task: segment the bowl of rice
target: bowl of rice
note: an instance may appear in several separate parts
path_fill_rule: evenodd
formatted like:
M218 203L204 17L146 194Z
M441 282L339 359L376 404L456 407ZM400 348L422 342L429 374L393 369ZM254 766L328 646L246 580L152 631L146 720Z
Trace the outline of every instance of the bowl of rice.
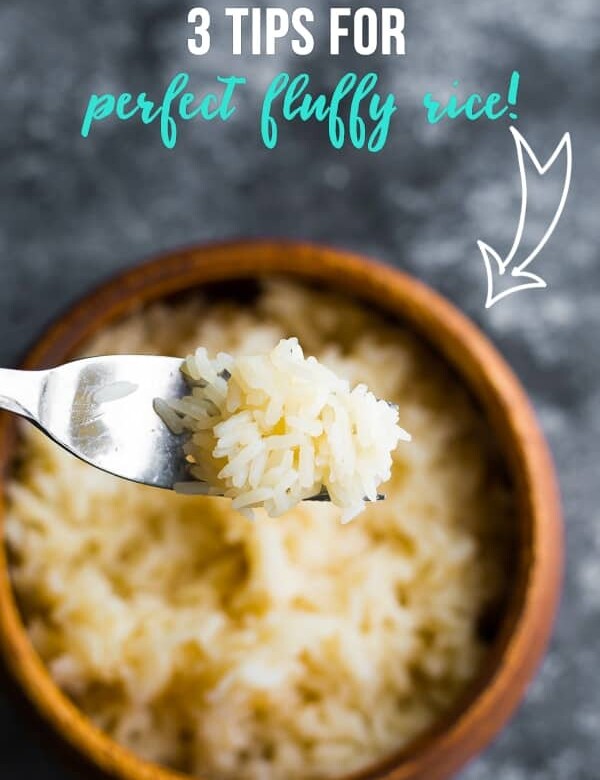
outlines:
M548 450L524 391L502 358L480 332L450 304L417 281L393 269L343 251L284 241L254 241L206 246L174 252L124 274L84 298L45 333L26 358L26 369L46 368L83 355L133 353L185 356L201 345L212 355L226 353L236 359L273 350L282 339L297 339L303 350L353 387L363 384L398 408L400 422L412 439L395 450L385 500L370 503L348 523L334 503L301 501L277 518L260 510L243 517L227 498L178 494L125 482L84 464L6 414L0 418L3 499L0 529L0 647L8 672L40 723L89 768L118 780L293 780L350 779L438 780L448 778L489 743L515 710L545 650L558 602L562 561L562 531L558 491Z

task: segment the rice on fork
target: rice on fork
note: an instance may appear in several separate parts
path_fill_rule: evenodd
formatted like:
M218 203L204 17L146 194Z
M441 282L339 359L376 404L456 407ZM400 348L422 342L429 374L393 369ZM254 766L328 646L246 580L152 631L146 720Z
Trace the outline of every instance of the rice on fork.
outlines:
M175 489L188 493L222 494L233 499L233 507L252 519L254 508L263 507L271 517L280 516L305 499L313 497L326 489L332 502L343 509L342 522L347 522L362 510L366 501L376 501L379 485L390 478L393 452L401 441L410 441L410 436L398 424L398 409L373 395L363 383L354 387L312 357L305 358L297 338L282 339L269 353L236 358L221 352L212 360L204 348L199 348L184 361L182 369L190 386L191 394L181 399L157 399L154 407L173 432L192 434L183 446L190 465L190 475L199 482L181 483Z

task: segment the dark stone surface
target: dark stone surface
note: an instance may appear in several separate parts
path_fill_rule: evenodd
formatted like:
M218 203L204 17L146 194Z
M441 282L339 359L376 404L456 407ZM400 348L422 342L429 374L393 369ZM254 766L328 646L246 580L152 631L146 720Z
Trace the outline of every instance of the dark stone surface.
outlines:
M328 58L323 47L308 61L287 55L241 59L230 56L227 37L220 35L206 59L187 54L185 16L191 4L176 0L58 0L2 0L0 7L0 264L1 364L11 365L51 318L98 281L148 255L180 244L238 236L288 236L323 241L372 254L411 272L453 300L486 331L518 373L532 397L555 454L560 473L566 513L568 565L562 611L550 654L517 717L490 749L460 776L465 780L594 780L600 776L600 679L597 672L600 631L600 499L597 477L600 391L598 373L600 323L597 182L599 171L600 6L596 0L507 0L503 2L407 0L407 58ZM518 126L543 160L567 129L573 133L575 176L567 209L553 239L536 261L549 289L513 295L490 311L483 310L485 273L475 242L480 237L506 252L516 227L520 191L514 149L506 122L456 122L427 127L420 106L425 91L443 92L455 78L470 90L502 91L513 68L522 74ZM379 154L331 149L322 127L291 125L283 129L279 148L268 152L260 142L257 120L262 90L278 71L303 69L313 72L313 87L330 88L344 70L379 70L384 87L395 91L400 105L386 150ZM107 122L93 129L87 141L78 136L83 109L91 91L158 93L178 70L190 71L195 89L209 88L217 75L243 74L250 81L238 100L238 114L227 124L191 122L182 128L175 151L163 149L156 126ZM64 770L51 752L37 745L23 719L0 692L0 774L13 780L63 778ZM531 215L539 239L544 211L553 194L551 186L540 197L541 210ZM327 3L312 0L312 7L322 15Z

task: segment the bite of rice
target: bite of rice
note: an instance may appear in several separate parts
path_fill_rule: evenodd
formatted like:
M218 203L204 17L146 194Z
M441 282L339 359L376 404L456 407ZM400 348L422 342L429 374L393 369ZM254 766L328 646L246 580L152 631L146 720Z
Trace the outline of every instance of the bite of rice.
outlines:
M236 358L222 351L212 360L203 346L188 356L182 366L192 393L181 399L158 400L155 409L175 433L189 432L190 436L184 447L192 476L205 486L195 490L193 482L177 485L175 489L188 493L220 493L232 499L232 507L252 518L254 508L262 506L271 517L283 515L301 501L314 496L326 489L332 502L343 509L342 522L347 522L363 510L366 501L376 501L380 484L390 479L393 453L400 441L409 441L411 436L398 425L399 412L396 405L377 399L365 384L351 385L313 357L305 357L297 338L283 339L271 350L262 354Z

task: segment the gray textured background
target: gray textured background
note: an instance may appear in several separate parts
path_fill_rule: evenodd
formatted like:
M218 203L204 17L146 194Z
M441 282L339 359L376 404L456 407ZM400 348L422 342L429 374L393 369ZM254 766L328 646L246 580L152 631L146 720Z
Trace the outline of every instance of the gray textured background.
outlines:
M508 0L504 2L407 0L407 58L329 58L322 43L309 61L285 54L274 58L232 58L225 35L216 38L210 56L196 59L187 53L185 15L192 3L179 0L0 0L0 302L0 364L11 365L50 319L101 279L151 254L180 244L228 237L274 235L320 240L372 254L408 270L446 295L480 324L512 364L531 395L552 446L560 472L566 512L568 565L563 606L551 652L518 715L493 746L461 775L461 780L596 780L600 775L600 520L597 478L600 388L598 378L600 312L598 238L600 218L597 182L599 169L600 5L596 0ZM474 241L481 237L506 252L516 229L519 189L514 149L506 121L426 125L419 103L427 90L442 92L457 77L468 90L502 90L513 68L522 76L518 126L543 160L567 129L573 133L575 172L570 201L555 235L536 263L550 288L512 296L487 313L483 308L484 270ZM330 148L323 127L288 125L275 152L263 149L256 125L262 90L278 70L310 70L315 88L330 88L344 71L376 69L400 103L386 150L378 155ZM197 89L210 86L216 75L242 74L250 80L238 99L239 113L227 124L187 122L174 152L162 148L156 127L110 121L94 128L86 141L78 136L83 109L91 91L158 91L179 70L188 70ZM63 778L64 770L52 752L29 742L27 726L0 691L0 774L13 780ZM531 239L538 237L555 193L551 182L535 197ZM321 14L328 4L312 0L311 6Z

